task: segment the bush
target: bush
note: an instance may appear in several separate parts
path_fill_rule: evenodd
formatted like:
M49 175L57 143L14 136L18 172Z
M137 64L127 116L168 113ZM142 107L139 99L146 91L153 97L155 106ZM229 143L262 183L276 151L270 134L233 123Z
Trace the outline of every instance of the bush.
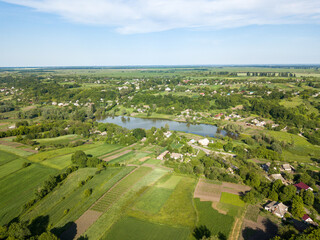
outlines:
M92 193L92 188L88 188L90 189L86 189L84 192L84 196L86 197L89 197Z

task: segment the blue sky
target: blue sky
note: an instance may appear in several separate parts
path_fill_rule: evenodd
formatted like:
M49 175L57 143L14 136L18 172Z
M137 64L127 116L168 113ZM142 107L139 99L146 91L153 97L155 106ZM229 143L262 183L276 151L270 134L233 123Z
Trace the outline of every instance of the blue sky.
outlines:
M314 0L201 0L194 1L188 0L89 0L0 0L0 66L104 66L129 65L241 64L320 64L320 1Z

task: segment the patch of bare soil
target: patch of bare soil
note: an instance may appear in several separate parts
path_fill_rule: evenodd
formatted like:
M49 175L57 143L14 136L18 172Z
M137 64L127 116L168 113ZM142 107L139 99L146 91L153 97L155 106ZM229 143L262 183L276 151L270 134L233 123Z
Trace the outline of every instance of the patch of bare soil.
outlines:
M220 201L221 193L221 189L222 185L218 185L205 182L203 179L200 179L198 183L194 192L194 198L200 198L201 201L207 201L218 202Z
M103 161L110 161L117 158L122 156L132 151L133 150L126 150L124 151L123 151L117 154L104 158L103 157Z
M100 159L104 159L115 154L117 154L132 147L136 145L136 143L133 144L127 147L120 149L104 155L99 157Z
M18 147L25 146L25 148L20 148L25 151L34 153L38 153L38 151L28 147L29 146L16 142L12 142L1 140L0 139L0 144L16 148Z
M150 158L151 157L144 157L142 158L138 161L143 162Z
M223 182L222 185L222 191L225 192L233 194L240 195L248 191L250 191L251 188L249 186L237 184L225 182Z
M257 239L262 240L266 240L271 238L277 234L278 230L278 226L270 220L266 218L259 216L257 222L249 221L251 220L244 219L243 224L239 238L239 240L255 240Z

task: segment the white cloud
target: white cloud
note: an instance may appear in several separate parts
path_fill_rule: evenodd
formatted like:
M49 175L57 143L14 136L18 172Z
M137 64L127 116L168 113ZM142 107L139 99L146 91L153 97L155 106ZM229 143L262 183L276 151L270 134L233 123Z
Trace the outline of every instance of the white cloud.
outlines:
M256 25L271 24L288 24L307 23L320 24L320 0L1 0L10 3L29 7L41 12L46 12L56 14L70 21L78 23L110 26L115 28L118 32L126 34L153 32L182 28L224 28L237 27L258 24Z

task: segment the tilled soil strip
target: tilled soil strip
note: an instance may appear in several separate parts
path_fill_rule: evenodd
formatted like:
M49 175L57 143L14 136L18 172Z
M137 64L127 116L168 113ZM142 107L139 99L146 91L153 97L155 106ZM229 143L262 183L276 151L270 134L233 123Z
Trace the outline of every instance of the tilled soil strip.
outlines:
M126 154L131 152L133 150L126 150L124 151L119 153L102 159L104 160L102 161L110 161L117 158L122 156Z
M116 154L128 149L129 148L133 147L138 143L135 143L131 145L124 148L122 148L118 150L111 152L99 157L101 159L103 159L115 154Z

